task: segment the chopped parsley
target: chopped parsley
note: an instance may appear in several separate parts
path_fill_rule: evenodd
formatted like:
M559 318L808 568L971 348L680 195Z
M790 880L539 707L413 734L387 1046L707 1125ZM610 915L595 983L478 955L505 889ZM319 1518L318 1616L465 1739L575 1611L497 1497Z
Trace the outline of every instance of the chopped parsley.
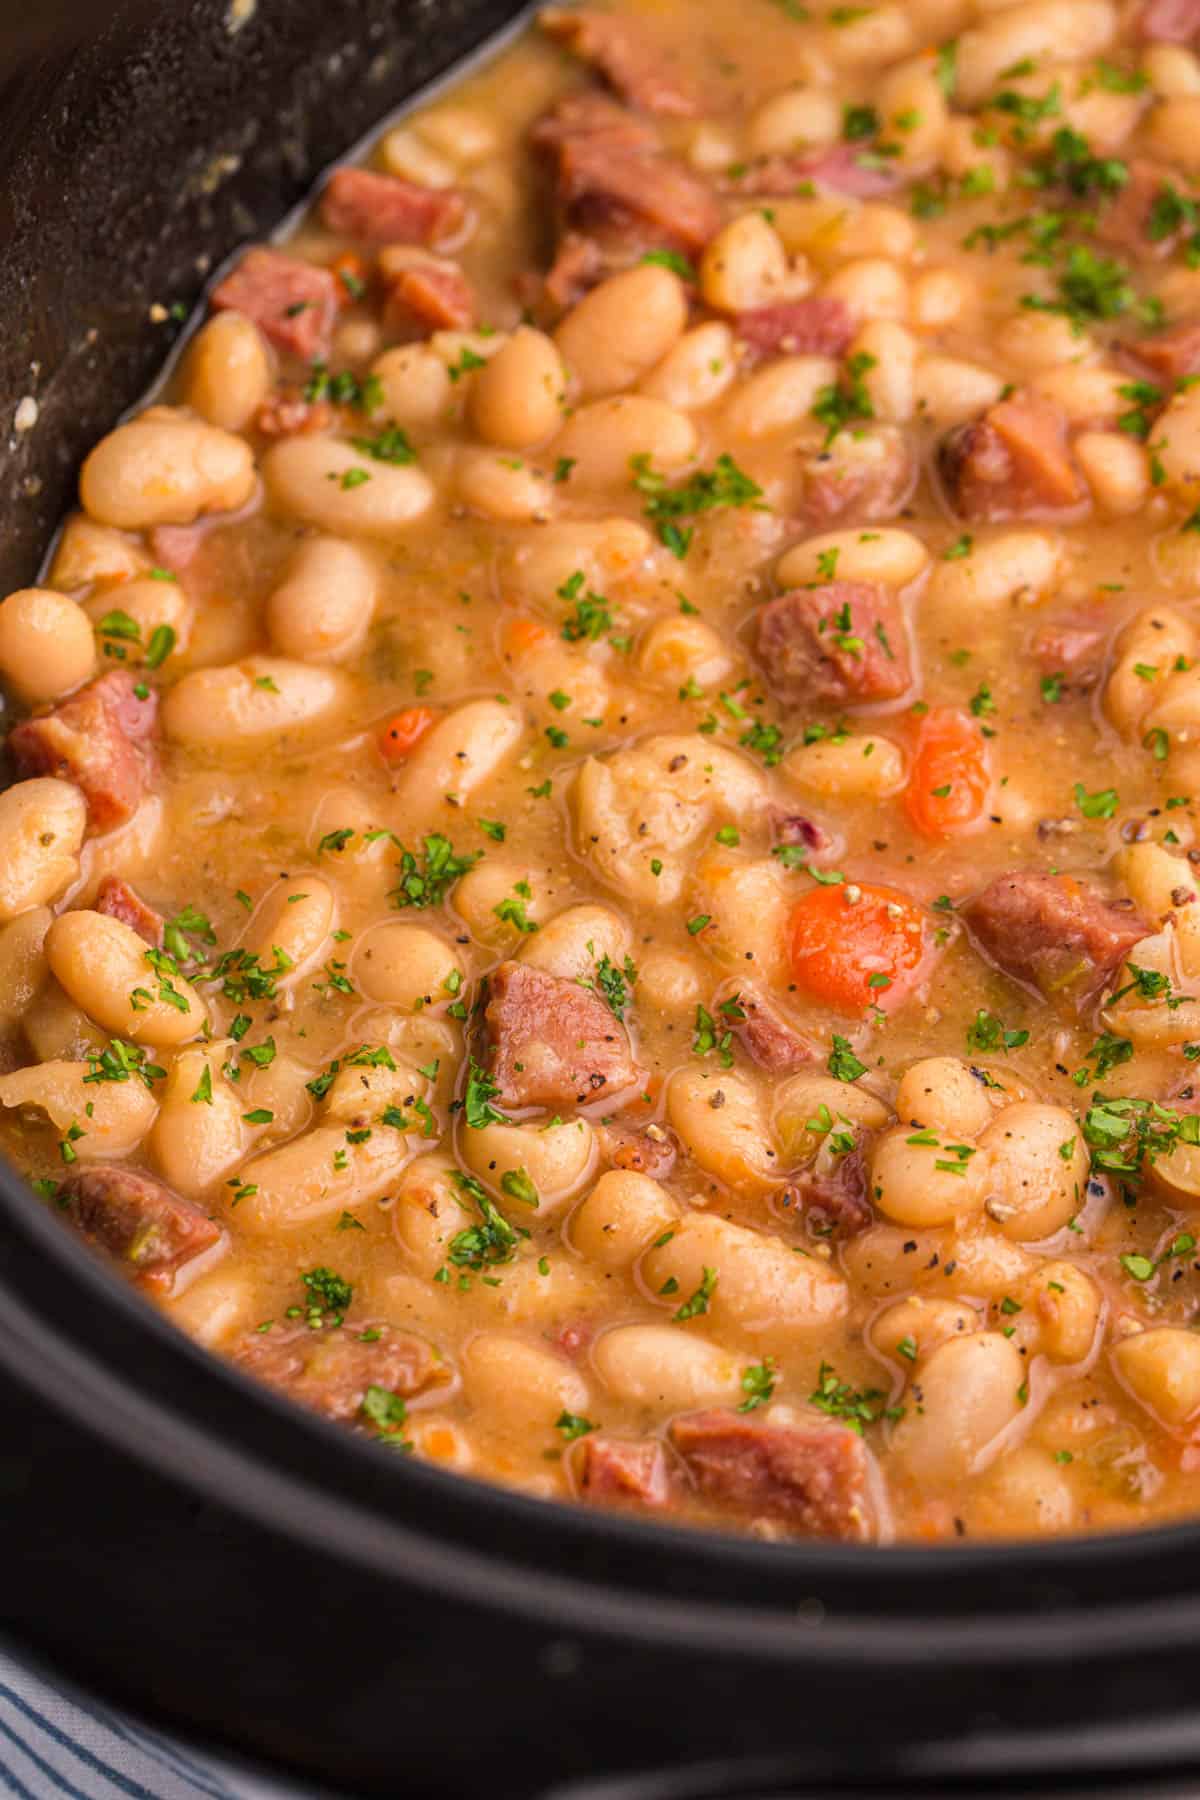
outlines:
M400 882L388 895L397 908L426 908L443 903L451 887L480 860L482 852L455 853L451 843L444 835L433 833L423 839L422 863L418 865L417 856L402 845L399 862Z
M709 1303L718 1283L718 1270L703 1265L701 1282L691 1296L683 1302L672 1316L674 1322L685 1322L708 1313Z
M645 498L645 516L656 526L660 542L678 558L685 558L692 540L694 527L681 525L680 520L693 519L700 514L726 508L763 507L763 489L742 471L728 454L721 454L712 471L699 471L683 482L672 486L665 475L653 469L650 456L642 453L632 459L634 485Z

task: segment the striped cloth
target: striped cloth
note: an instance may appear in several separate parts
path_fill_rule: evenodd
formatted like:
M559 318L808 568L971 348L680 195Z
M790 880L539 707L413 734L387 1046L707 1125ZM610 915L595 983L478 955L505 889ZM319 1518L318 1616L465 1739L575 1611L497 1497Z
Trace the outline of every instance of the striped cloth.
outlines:
M17 1800L338 1800L329 1790L297 1787L204 1750L193 1749L95 1701L34 1666L26 1656L0 1641L0 1800L10 1795Z

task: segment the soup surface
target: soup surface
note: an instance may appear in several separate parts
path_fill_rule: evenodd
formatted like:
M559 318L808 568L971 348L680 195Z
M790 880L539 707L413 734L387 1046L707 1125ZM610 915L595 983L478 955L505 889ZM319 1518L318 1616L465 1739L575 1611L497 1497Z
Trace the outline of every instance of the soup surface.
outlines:
M833 8L784 0L630 0L616 10L552 10L490 65L384 131L362 166L337 170L286 244L247 248L213 288L210 314L156 400L93 450L44 583L0 604L0 667L16 708L0 815L0 1134L42 1195L199 1342L380 1445L546 1496L781 1537L932 1541L1144 1525L1200 1506L1200 886L1200 67L1196 0L920 0Z

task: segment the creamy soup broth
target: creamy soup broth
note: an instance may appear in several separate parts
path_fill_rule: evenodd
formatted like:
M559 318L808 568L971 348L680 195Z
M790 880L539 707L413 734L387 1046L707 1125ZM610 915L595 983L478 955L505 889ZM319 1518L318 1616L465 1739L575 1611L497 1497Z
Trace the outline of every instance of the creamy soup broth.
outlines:
M284 241L240 252L160 394L95 447L42 584L0 604L13 783L0 797L0 1136L45 1200L198 1342L378 1445L537 1495L780 1537L941 1541L1130 1527L1192 1513L1199 1502L1200 854L1200 7L1189 0L920 0L863 7L628 1L612 11L551 9L491 62L386 128L359 164L337 171Z

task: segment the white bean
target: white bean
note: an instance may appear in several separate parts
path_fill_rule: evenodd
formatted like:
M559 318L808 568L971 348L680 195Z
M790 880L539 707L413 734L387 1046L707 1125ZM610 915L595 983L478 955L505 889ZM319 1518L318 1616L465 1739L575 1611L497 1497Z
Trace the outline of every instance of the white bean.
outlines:
M344 676L296 661L259 656L234 665L191 671L169 691L163 710L164 729L169 740L196 749L246 751L292 738L326 723L348 697Z
M544 923L539 931L527 938L520 951L521 961L564 979L590 982L594 980L597 964L606 957L620 968L633 948L633 934L623 919L610 908L598 904L587 903L567 908Z
M385 464L361 453L352 444L333 438L300 434L277 443L263 458L262 471L271 499L283 513L295 515L317 529L336 534L392 537L429 510L435 495L428 477L416 466Z
M263 968L282 963L285 972L278 978L278 985L285 987L299 978L321 956L334 923L335 899L329 883L310 873L280 878L259 904L246 930L242 947L258 957Z
M677 1325L627 1325L608 1330L599 1338L592 1351L592 1363L605 1387L617 1398L659 1412L675 1412L706 1404L732 1400L739 1396L743 1360Z
M478 434L489 444L512 450L526 450L546 440L559 424L566 397L566 377L559 351L552 340L540 332L522 325L478 375L471 389L467 408Z
M655 1244L645 1255L641 1267L646 1286L657 1296L668 1286L676 1307L701 1288L706 1268L716 1272L708 1305L715 1330L731 1325L742 1331L783 1341L827 1332L848 1312L849 1294L843 1278L817 1257L797 1253L780 1239L743 1228L713 1214L693 1213L684 1219L661 1245Z
M57 699L83 684L94 673L96 657L91 621L76 602L52 590L32 588L15 591L0 603L0 675L23 700L33 703Z
M1026 1379L1025 1362L1014 1342L997 1332L987 1331L950 1339L932 1352L919 1375L919 1406L909 1403L892 1439L892 1456L922 1486L957 1482L973 1471L989 1445L1018 1415L1022 1406L1021 1391Z
M588 293L567 314L555 333L556 347L589 400L629 388L665 357L682 336L687 323L688 302L680 277L664 267L646 263L609 277Z
M687 332L668 353L640 382L640 392L684 412L701 410L715 403L731 386L737 375L733 334L729 326L719 321L709 321Z
M748 1079L731 1071L711 1071L701 1066L688 1066L674 1074L667 1087L667 1116L688 1152L702 1168L730 1186L758 1192L782 1171L772 1146L758 1090Z
M412 1013L448 1005L462 985L462 966L455 952L431 929L398 921L385 921L364 934L356 947L351 969L354 985L366 998L398 1007L403 1012Z
M134 1042L169 1048L186 1042L202 1033L208 1017L207 1006L193 987L181 975L158 971L145 941L129 926L117 918L87 909L62 913L48 930L45 947L50 969L72 1000L105 1030Z
M545 1125L490 1124L480 1128L466 1128L460 1147L468 1167L503 1195L505 1177L527 1176L538 1194L538 1219L551 1217L582 1190L593 1173L597 1155L594 1128L583 1118Z
M273 379L272 356L254 321L233 310L213 315L198 334L187 356L184 372L184 392L188 405L209 424L229 432L240 432L248 426L270 393Z
M1200 1408L1200 1337L1183 1327L1161 1326L1126 1337L1111 1352L1114 1369L1132 1395L1169 1429L1177 1430L1187 1423Z
M237 1052L232 1040L222 1039L184 1049L176 1056L160 1096L160 1109L150 1139L150 1151L162 1175L173 1188L193 1199L199 1198L243 1159L252 1129L243 1121L248 1102L223 1073L223 1065Z
M253 457L248 445L240 438L173 409L155 407L104 437L85 461L80 478L81 499L86 512L99 523L139 531L163 524L192 524L200 515L237 510L251 498L255 481Z
M563 1413L585 1414L589 1403L588 1383L566 1357L512 1333L495 1331L478 1333L467 1345L462 1356L462 1370L467 1396L475 1410L485 1419L527 1434L532 1426L549 1430Z
M28 909L55 901L78 875L80 851L86 827L86 806L80 790L69 782L47 777L18 782L0 793L0 920L11 919Z
M697 452L697 431L687 416L660 401L642 395L632 394L590 403L577 410L552 445L555 456L569 458L574 464L571 475L572 485L601 487L628 486L635 457L645 456L656 469L669 472L682 466Z
M1004 1109L982 1133L979 1147L989 1160L987 1211L1004 1235L1021 1242L1035 1241L1061 1229L1082 1206L1086 1193L1088 1155L1075 1118L1063 1108L1021 1101Z
M839 580L882 584L897 588L907 586L929 565L929 551L916 535L902 529L885 527L869 531L847 530L829 532L805 540L789 549L779 561L776 572L779 583L785 589L821 581L823 568L832 562Z
M587 1197L572 1212L568 1227L569 1241L580 1256L593 1265L609 1270L628 1267L645 1247L664 1232L678 1218L678 1204L660 1184L639 1173L613 1169L603 1175Z
M290 561L283 582L271 592L266 604L266 624L274 648L286 657L315 662L343 661L360 650L370 625L375 603L376 575L372 562L359 547L328 536L303 541Z
M140 1080L94 1083L87 1080L93 1066L83 1061L50 1060L0 1077L0 1106L12 1109L33 1109L43 1111L57 1130L65 1135L79 1163L125 1156L137 1148L154 1120L157 1103Z
M457 806L483 786L496 773L524 736L524 718L517 707L492 700L471 701L448 714L426 734L404 765L396 785L396 805L401 816L427 816L450 801Z

